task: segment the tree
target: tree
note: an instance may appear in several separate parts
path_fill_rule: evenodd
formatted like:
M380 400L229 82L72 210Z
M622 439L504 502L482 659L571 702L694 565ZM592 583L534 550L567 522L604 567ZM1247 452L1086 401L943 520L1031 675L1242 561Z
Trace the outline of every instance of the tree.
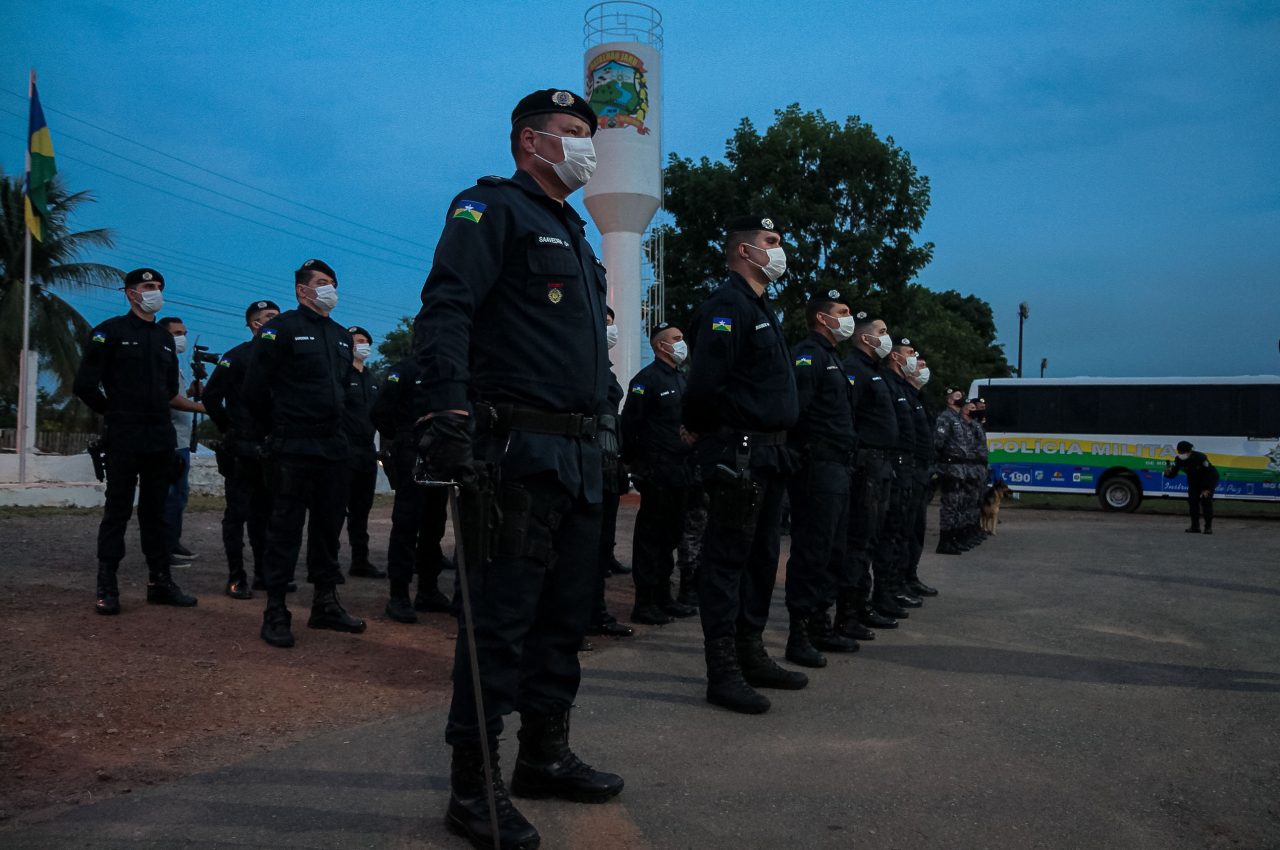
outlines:
M379 360L369 366L380 381L385 379L386 372L396 363L411 356L412 352L413 327L414 317L408 316L402 316L397 326L387 333L381 342L376 345L376 349L379 355Z
M854 115L842 124L794 104L775 113L775 123L762 134L745 118L726 144L725 163L670 156L665 173L665 206L675 223L665 226L665 282L666 320L685 324L706 295L725 278L722 223L732 216L752 212L773 217L781 229L788 258L788 273L771 288L790 339L805 335L802 306L811 294L837 290L851 307L885 318L894 334L909 336L937 365L928 395L932 401L941 397L941 382L966 383L974 376L1009 374L1001 350L992 344L996 332L989 305L973 296L931 292L913 281L932 258L934 244L915 242L930 203L929 180L915 169L909 154Z
M32 254L30 340L38 354L40 369L55 380L49 399L56 403L66 400L81 357L81 347L91 328L77 310L52 290L82 291L93 286L119 287L123 279L123 271L109 265L78 261L78 257L87 249L113 246L111 234L105 227L72 233L68 221L78 206L95 200L89 191L69 193L56 177L49 187L49 215L43 241L32 239ZM19 378L19 353L21 348L24 262L24 217L22 177L0 174L0 388L0 392L15 394ZM64 411L72 420L83 417Z

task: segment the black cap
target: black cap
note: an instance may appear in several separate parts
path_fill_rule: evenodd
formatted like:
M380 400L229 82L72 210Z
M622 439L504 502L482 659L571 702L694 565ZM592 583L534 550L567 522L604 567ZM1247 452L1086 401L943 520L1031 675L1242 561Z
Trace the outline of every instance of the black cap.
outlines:
M362 327L353 325L347 328L348 333L352 335L360 334L364 336L372 343L373 339L372 335L367 330Z
M273 309L279 312L280 308L275 302L268 300L259 300L252 303L246 308L245 315L246 323L256 313L263 310Z
M581 119L589 125L592 137L598 129L598 117L585 98L566 90L550 88L533 92L521 99L511 113L511 122L513 126L520 120L534 115L560 113L572 115Z
M727 234L748 231L765 231L780 232L774 219L768 216L756 215L746 215L729 219L725 223L725 230Z
M336 273L328 264L321 260L317 259L308 259L298 268L298 273L309 272L317 272L325 274L334 280L336 284L338 279Z
M132 270L127 273L124 279L124 286L127 287L137 285L146 282L159 282L163 288L165 282L163 277L160 272L154 269L145 267Z
M1178 453L1185 453L1191 451L1194 447L1192 443L1184 440L1177 443L1176 449Z
M914 346L909 338L903 337L894 340L894 345L904 347L910 347L914 348Z
M664 331L675 326L667 322L661 322L653 327L650 331L649 336L651 342L656 336Z

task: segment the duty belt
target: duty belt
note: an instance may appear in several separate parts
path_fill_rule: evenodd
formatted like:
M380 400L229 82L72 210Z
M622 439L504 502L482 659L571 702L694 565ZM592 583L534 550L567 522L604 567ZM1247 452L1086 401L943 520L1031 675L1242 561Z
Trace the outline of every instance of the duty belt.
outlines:
M569 437L595 437L597 428L595 417L580 413L555 413L509 404L498 404L480 402L475 405L476 422L478 430L507 431L520 431Z
M719 430L718 436L735 443L741 441L744 437L749 439L750 445L754 447L773 446L781 446L787 443L787 435L786 431L764 432L745 431L724 427Z

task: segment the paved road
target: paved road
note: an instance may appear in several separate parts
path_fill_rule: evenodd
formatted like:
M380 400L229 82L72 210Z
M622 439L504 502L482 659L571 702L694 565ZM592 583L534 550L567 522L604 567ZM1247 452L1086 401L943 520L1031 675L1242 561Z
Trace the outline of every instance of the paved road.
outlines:
M775 694L770 714L744 718L704 704L700 639L695 622L675 623L589 657L572 739L586 759L624 774L629 785L619 801L598 807L549 802L521 804L551 848L1118 848L1280 848L1280 523L1225 519L1214 537L1184 535L1176 518L1009 510L997 538L961 559L929 555L923 571L944 593L903 625L814 675L807 691ZM347 730L216 771L74 810L50 822L0 832L6 848L354 848L465 847L440 825L448 787L441 713L432 711ZM780 653L785 624L778 606L771 640ZM515 751L513 735L503 745L508 770Z

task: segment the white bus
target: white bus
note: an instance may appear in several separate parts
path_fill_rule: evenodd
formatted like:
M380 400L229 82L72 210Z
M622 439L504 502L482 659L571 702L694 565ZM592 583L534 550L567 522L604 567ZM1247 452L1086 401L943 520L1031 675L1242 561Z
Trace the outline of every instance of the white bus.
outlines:
M1144 497L1187 497L1186 477L1164 478L1165 463L1174 458L1177 441L1186 440L1210 457L1221 476L1216 498L1280 501L1280 375L1196 378L1147 378L981 379L973 382L968 396L986 399L988 410L986 428L991 474L1018 492L1095 493L1104 508L1116 511L1133 511Z

